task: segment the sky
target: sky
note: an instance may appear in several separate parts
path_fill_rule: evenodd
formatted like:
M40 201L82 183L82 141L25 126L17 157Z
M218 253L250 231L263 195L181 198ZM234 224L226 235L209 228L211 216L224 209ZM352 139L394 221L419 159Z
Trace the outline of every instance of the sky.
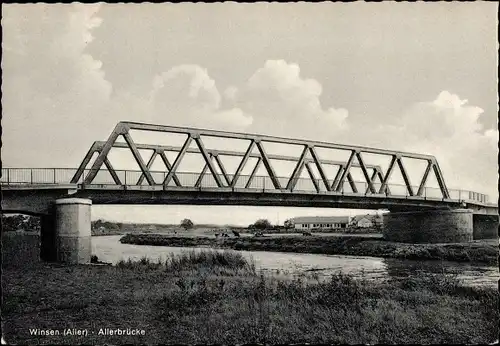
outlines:
M368 146L434 155L438 161L449 188L461 188L489 194L492 200L498 199L497 18L498 6L495 2L379 3L324 3L107 4L14 4L2 5L2 127L2 167L77 167L94 140L106 140L117 122L124 120L179 126L185 126ZM197 223L249 224L260 217L282 222L293 216L356 214L365 211L290 208L157 206L93 206L92 217L127 222L158 222L177 223L186 216ZM130 159L117 155L113 162L116 169L130 169ZM154 137L142 136L139 141L156 141ZM293 149L279 149L286 154Z

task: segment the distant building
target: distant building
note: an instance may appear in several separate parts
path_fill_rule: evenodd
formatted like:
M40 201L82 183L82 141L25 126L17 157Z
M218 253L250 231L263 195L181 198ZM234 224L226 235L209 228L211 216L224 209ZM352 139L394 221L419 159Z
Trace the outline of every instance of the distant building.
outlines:
M356 216L351 219L351 225L355 227L364 228L372 227L373 226L373 222L369 216L363 216L365 215L361 216Z
M294 218L290 220L292 223L294 228L302 230L307 229L319 229L323 228L332 229L338 229L347 228L347 226L350 222L350 216L317 216L315 217L300 217Z
M353 227L364 228L368 228L376 226L381 224L382 222L382 216L371 214L367 214L369 215L358 215L351 218L351 221L349 225Z

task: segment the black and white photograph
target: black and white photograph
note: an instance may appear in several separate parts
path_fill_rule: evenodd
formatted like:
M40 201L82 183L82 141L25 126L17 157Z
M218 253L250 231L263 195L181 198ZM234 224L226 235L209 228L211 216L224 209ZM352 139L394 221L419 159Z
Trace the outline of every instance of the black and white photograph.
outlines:
M499 344L499 258L498 2L354 2L82 3L2 3L1 232L1 342L7 345L116 345L451 344Z

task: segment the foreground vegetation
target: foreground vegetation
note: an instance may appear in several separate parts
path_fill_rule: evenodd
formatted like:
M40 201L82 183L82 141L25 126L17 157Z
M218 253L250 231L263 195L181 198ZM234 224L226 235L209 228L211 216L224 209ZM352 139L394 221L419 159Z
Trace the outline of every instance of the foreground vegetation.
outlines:
M414 277L405 281L383 282L357 281L346 275L337 275L322 283L306 276L288 280L261 276L255 271L255 266L238 253L205 251L174 255L161 262L153 262L145 258L138 261L122 261L116 266L71 266L35 264L22 269L9 266L3 268L2 284L3 288L2 320L4 337L9 343L24 344L126 344L158 343L173 344L303 343L469 343L488 343L496 339L498 334L498 294L496 289L463 287L456 279L433 276ZM73 328L88 329L89 336L31 336L27 328L56 329ZM145 330L145 335L133 336L98 336L98 328L128 328Z
M255 251L268 251L341 255L351 255L423 260L442 260L466 262L477 262L491 264L497 264L498 252L498 245L484 242L472 243L440 244L409 244L399 243L358 236L326 237L318 236L306 237L302 236L286 237L258 237L224 238L217 239L206 237L175 237L167 235L151 234L128 234L119 239L123 243L141 245L174 246L182 247L201 246L210 246L216 248Z

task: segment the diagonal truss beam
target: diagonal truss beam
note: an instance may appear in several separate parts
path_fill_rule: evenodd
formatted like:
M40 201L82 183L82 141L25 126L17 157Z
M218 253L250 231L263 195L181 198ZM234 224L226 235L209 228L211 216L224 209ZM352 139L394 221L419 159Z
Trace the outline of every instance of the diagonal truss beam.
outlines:
M355 150L352 150L349 158L346 165L343 170L340 177L339 181L336 187L336 191L339 192L340 192L343 187L343 184L349 172L349 170L352 164L353 159L354 159L356 152Z
M402 175L408 192L410 196L413 196L414 194L410 181L409 176L408 176L400 156L397 159L397 163L401 172Z
M125 140L133 154L134 158L139 166L149 185L155 185L155 183L150 173L148 168L146 166L135 144L130 135L127 131L123 136Z
M329 181L323 169L315 149L313 146L310 146L309 149L314 162L323 182L326 190L330 192L333 188L330 185Z
M294 169L292 174L289 179L286 188L287 190L292 191L294 188L301 174L304 167L305 161L305 159L309 150L307 146L304 146L303 152L302 153Z
M159 154L166 167L168 171L170 171L172 170L172 166L169 161L164 151L162 150L158 152L160 153ZM175 184L180 187L182 185L177 176L174 171L174 173L172 176L173 179Z
M152 165L158 154L159 153L155 150L154 150L151 156L146 165L146 168L149 173L150 170ZM137 185L141 185L145 177L144 173L143 175L142 173L136 184Z
M224 185L221 180L219 175L215 169L213 163L209 154L205 148L203 143L200 138L198 134L197 136L193 137L206 163L216 182L218 187L223 187Z
M115 184L119 185L123 185L122 184L116 172L108 158L106 157L104 161L104 163L106 167L111 175L115 183Z
M425 190L425 185L432 167L432 161L430 160L428 160L428 165L427 163L426 169L423 176L419 187L417 192L417 196L422 196Z
M340 178L344 170L344 165L339 165L336 175L333 181L331 186L331 190L336 191L340 181Z
M391 175L394 168L395 164L397 160L397 156L395 155L393 155L390 163L386 173L384 177L383 178L381 186L379 190L379 193L386 193L387 190L386 189L388 185L388 181Z
M119 123L112 132L99 153L97 157L93 163L88 174L84 180L84 184L89 184L93 181L104 162L108 154L119 135L123 134L128 132L128 127L127 127L121 123Z
M208 169L208 165L206 164L205 164L195 184L196 189L197 188L201 187L201 184L204 177Z
M437 180L439 185L444 199L449 199L450 197L449 192L446 185L441 171L437 161L433 158L433 169Z
M249 188L250 187L253 180L260 166L262 159L259 157L254 168L251 173L247 182L245 186L245 188Z
M375 193L375 189L373 185L372 180L369 176L368 172L361 155L361 152L356 152L356 157L360 166L366 181L368 185L368 188L371 193Z
M221 171L221 173L225 179L227 184L227 186L231 186L231 180L228 175L222 162L218 155L214 155L215 160L219 167Z
M78 182L84 173L85 169L89 163L95 153L99 154L102 149L104 142L94 142L93 144L88 151L74 175L70 181L70 183L74 184L78 183Z
M306 168L309 175L312 181L317 192L320 192L320 187L318 181L315 176L313 171L310 165L310 163L305 163Z
M249 146L246 151L235 173L231 182L230 186L234 188L241 174L241 173L249 158L255 145L255 141L251 140Z
M354 180L350 174L347 174L347 179L350 185L353 192L354 193L358 193L358 190L356 184Z
M184 156L188 148L192 141L192 137L188 136L177 156L169 172L165 178L163 182L164 188L166 188L171 180L172 180L173 176L176 172L180 164L180 163Z
M260 153L262 161L272 181L274 186L276 190L281 190L281 186L279 181L271 165L268 157L260 141L256 141L256 145Z

